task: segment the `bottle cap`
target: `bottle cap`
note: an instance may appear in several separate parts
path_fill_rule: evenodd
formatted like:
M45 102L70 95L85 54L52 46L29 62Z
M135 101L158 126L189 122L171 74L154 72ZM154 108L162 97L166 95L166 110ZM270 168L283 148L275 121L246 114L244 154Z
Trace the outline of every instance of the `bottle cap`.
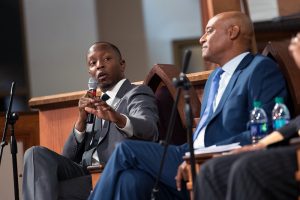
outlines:
M275 99L275 103L283 103L284 102L282 97L276 97Z
M258 108L261 107L261 102L259 101L254 101L253 104L254 108Z

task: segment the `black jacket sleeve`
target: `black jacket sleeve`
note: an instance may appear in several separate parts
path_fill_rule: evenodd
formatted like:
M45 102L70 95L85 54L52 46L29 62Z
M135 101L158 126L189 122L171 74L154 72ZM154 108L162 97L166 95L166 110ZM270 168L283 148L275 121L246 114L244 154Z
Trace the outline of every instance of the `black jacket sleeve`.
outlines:
M299 136L298 133L298 132L300 128L300 115L294 119L288 124L284 126L277 130L277 131L281 133L284 138L284 139L288 139Z

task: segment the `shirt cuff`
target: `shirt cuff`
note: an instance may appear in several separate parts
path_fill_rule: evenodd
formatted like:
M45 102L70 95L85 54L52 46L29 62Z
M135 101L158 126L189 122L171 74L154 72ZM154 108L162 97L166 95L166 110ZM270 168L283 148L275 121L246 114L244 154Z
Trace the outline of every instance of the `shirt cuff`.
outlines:
M126 123L124 127L122 128L121 128L116 125L117 128L122 131L125 132L128 137L132 137L133 135L133 127L130 120L126 115L122 114L120 115L123 115L126 119Z
M78 131L74 126L74 134L76 139L78 143L81 143L83 141L85 133L85 131L83 132Z

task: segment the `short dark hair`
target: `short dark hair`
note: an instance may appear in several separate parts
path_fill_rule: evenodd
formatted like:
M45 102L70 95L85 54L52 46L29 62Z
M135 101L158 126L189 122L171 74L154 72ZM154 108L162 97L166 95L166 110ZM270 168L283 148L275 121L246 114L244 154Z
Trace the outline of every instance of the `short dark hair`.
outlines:
M122 56L120 51L118 47L113 44L109 42L103 41L97 41L99 42L95 42L92 46L94 45L103 44L108 46L112 48L115 53L120 57L121 60L122 58Z

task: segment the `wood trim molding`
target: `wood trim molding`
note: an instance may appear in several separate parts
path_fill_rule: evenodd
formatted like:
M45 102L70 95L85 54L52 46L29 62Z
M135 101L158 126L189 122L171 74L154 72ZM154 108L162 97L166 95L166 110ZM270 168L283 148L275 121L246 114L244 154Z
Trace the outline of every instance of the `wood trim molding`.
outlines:
M50 110L54 109L70 107L77 106L79 98L84 95L86 91L77 91L75 92L63 93L38 97L34 97L29 100L29 105L32 109L45 110ZM189 78L193 85L197 85L205 83L211 71L202 71L204 72L199 72L187 74L188 79ZM143 84L143 81L138 81L133 83L134 84L138 85ZM98 90L98 94L102 94L100 90Z

